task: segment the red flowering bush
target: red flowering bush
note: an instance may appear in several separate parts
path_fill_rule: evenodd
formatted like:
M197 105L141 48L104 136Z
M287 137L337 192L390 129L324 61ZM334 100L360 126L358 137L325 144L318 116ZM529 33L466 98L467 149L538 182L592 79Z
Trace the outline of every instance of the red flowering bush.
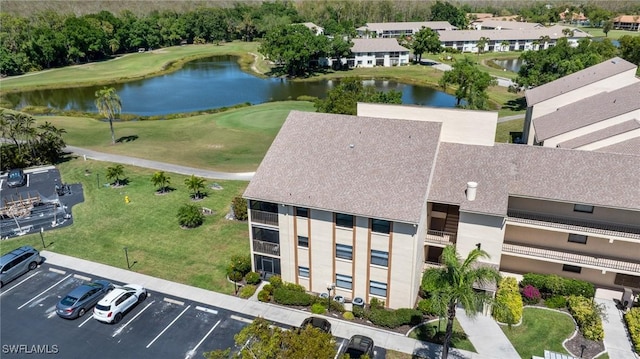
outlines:
M541 297L540 291L535 287L531 285L527 285L523 288L522 292L522 296L525 303L530 305L535 304L536 304L540 301Z

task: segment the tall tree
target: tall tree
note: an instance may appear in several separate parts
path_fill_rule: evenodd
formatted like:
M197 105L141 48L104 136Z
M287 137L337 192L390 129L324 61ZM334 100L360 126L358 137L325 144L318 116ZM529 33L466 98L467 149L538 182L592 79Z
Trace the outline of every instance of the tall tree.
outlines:
M430 294L433 302L438 311L446 313L447 323L443 345L442 358L447 359L453 331L453 324L455 319L457 306L461 304L468 316L475 316L483 305L491 302L491 296L483 292L475 292L474 286L484 287L489 284L497 285L500 278L499 272L492 267L483 266L478 264L480 258L490 258L487 253L479 249L473 249L463 261L457 253L454 246L447 246L443 251L441 259L442 267L428 269L423 275L421 288Z
M115 134L113 126L113 121L117 115L121 112L122 105L121 100L119 96L116 92L115 88L111 87L111 88L104 87L103 89L96 91L95 96L96 97L95 104L99 112L104 116L108 118L111 132L112 144L115 144Z
M398 91L392 90L387 92L381 91L376 91L375 86L364 86L359 78L343 78L336 87L328 91L326 98L316 100L315 107L318 112L344 114L355 115L357 111L357 102L380 103L387 103L398 104L402 103L402 93Z
M329 49L329 41L326 36L317 36L309 29L303 25L298 24L281 26L270 31L265 35L258 50L262 54L274 61L283 65L284 69L289 76L296 76L303 75L310 70L310 61L318 58L322 55L326 54Z
M610 20L608 20L604 22L603 27L603 32L605 33L605 37L608 37L608 34L613 27L613 22Z
M626 60L637 65L640 65L640 36L625 35L619 38L620 48L620 56Z
M464 11L451 4L447 2L436 1L436 3L432 5L431 10L431 21L447 21L454 26L458 27L460 29L466 29L468 24L468 20Z
M408 41L407 46L413 50L417 62L421 62L422 55L424 52L435 53L439 53L442 49L441 44L438 33L430 28L423 27Z
M192 197L195 199L201 199L202 195L201 190L205 188L205 181L203 178L197 177L194 175L189 176L191 177L186 178L184 182L188 189L193 193Z
M485 90L490 86L495 86L498 82L486 72L478 70L474 61L467 56L462 60L457 62L452 65L453 69L445 72L439 83L446 91L448 86L453 85L457 86L455 93L457 101L457 106L473 109L488 109L488 96ZM462 100L466 100L466 105L462 105Z
M485 51L485 47L489 44L491 38L485 37L484 36L480 38L477 43L478 57Z

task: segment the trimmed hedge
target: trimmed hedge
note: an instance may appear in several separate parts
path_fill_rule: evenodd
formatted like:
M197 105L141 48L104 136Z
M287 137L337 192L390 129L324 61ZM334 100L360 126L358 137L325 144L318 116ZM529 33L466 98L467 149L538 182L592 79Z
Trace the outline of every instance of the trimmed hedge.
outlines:
M283 284L282 278L280 276L274 275L269 278L269 282L273 287L275 289L280 288Z
M320 303L314 303L311 307L311 312L315 314L324 314L326 311L326 307Z
M576 321L581 332L586 339L597 341L602 341L604 337L604 333L601 316L600 317L601 308L596 304L594 300L579 296L570 296L568 299L569 310Z
M424 315L436 315L438 314L436 309L434 308L433 303L431 298L425 298L427 299L422 299L418 301L417 305L417 309L421 311Z
M624 316L632 341L634 345L634 348L637 353L640 353L640 307L636 307L630 309Z
M255 285L247 285L243 287L242 288L239 293L239 297L245 299L251 297L255 292L257 288Z
M250 272L246 274L245 279L247 283L247 284L254 285L261 283L260 274L256 272Z
M263 289L258 294L258 300L262 302L269 302L270 300L271 294L267 291Z
M285 305L308 306L315 302L315 296L308 294L303 291L292 290L282 287L275 289L273 295L274 301L279 304Z
M422 312L415 309L405 308L401 308L396 310L382 309L372 309L366 313L367 318L374 324L380 326L391 328L396 328L405 325L416 325L421 323L423 318Z
M351 312L344 312L343 314L343 318L350 321L354 320L355 317L353 313Z
M553 296L545 300L545 306L549 308L559 309L560 308L566 308L567 306L567 301L565 297L561 296Z
M516 324L521 320L523 311L523 302L516 279L512 277L505 277L500 281L496 296L496 304L493 308L493 315L496 320L503 323L512 324Z
M555 295L569 296L573 295L578 296L582 296L588 298L593 298L595 294L595 288L593 284L585 281L574 279L561 277L556 275L550 275L531 273L523 274L523 280L519 283L523 287L530 285L539 289L541 293L545 293L547 297Z
M272 295L274 290L274 289L273 285L269 284L265 284L262 288L264 291L268 292L269 295Z

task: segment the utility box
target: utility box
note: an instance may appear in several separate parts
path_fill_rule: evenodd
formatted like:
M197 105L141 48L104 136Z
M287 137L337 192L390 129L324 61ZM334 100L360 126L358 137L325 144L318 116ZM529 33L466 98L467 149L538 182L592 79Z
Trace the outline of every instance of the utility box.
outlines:
M623 293L621 300L621 305L623 310L627 310L631 308L632 308L634 300L632 290L629 288L624 288Z

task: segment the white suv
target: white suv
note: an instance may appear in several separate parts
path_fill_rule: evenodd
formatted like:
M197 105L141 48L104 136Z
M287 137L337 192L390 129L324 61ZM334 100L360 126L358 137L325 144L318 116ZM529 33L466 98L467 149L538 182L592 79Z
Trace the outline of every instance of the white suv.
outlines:
M121 287L117 287L100 300L95 307L93 317L100 321L108 323L118 323L126 312L138 303L142 302L147 297L147 292L145 288L139 285L133 284L128 284Z

